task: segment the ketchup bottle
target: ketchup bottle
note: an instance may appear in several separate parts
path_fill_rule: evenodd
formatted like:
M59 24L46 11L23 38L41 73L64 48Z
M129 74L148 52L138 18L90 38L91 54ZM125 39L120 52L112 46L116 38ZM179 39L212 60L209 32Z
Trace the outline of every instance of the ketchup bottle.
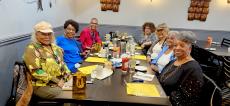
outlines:
M128 64L129 60L126 56L125 58L122 58L122 65L121 69L124 71L128 71L129 62Z

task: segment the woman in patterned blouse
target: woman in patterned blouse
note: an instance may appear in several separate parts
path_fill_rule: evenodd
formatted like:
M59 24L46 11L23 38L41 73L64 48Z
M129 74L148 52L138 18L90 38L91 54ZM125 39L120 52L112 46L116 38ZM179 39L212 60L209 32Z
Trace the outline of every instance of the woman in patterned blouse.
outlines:
M26 47L23 58L32 76L33 93L38 96L42 98L50 99L60 94L62 90L61 89L63 86L65 81L67 81L70 77L70 72L65 64L63 60L63 53L62 49L54 44L54 37L52 27L49 23L48 23L44 21L37 23L34 27L34 32L32 36L32 42Z

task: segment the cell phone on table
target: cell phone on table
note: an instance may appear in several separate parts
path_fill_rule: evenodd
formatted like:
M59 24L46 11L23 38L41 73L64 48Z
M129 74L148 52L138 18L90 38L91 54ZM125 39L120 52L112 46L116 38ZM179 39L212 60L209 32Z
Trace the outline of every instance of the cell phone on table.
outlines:
M138 79L133 79L132 82L144 82L144 80Z

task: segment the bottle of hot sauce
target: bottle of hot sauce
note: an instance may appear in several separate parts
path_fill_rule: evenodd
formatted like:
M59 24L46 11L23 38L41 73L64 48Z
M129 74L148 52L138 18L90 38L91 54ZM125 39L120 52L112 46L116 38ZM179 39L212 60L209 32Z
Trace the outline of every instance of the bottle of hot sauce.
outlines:
M122 71L128 72L126 71L128 71L129 63L129 59L127 57L123 57L125 58L122 58L122 68L121 66Z

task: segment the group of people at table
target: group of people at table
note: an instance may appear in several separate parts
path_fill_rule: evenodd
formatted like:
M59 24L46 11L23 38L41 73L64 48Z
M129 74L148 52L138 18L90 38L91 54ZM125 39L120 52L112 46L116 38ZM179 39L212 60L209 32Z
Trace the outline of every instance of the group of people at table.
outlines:
M76 34L79 30L79 26L77 22L73 20L67 20L64 24L64 35L56 37L56 40L50 23L44 21L37 23L34 27L34 32L32 35L32 41L28 45L25 50L23 57L23 59L30 72L32 76L33 93L37 96L43 98L50 99L54 98L62 92L62 89L61 89L65 82L71 79L72 74L77 72L79 65L86 57L93 48L94 50L93 44L97 43L102 45L102 41L97 30L98 24L98 18L92 18L88 27L85 28L81 31L79 39L74 38ZM200 67L198 62L193 59L190 54L193 42L197 39L194 33L189 31L171 31L165 23L158 25L155 29L155 25L151 22L146 22L142 27L143 31L143 35L137 36L136 41L141 47L143 52L146 56L147 60L158 79L166 93L170 98L172 105L190 105L192 106L197 105L201 102L200 97L202 90L203 83L203 78L202 71Z

